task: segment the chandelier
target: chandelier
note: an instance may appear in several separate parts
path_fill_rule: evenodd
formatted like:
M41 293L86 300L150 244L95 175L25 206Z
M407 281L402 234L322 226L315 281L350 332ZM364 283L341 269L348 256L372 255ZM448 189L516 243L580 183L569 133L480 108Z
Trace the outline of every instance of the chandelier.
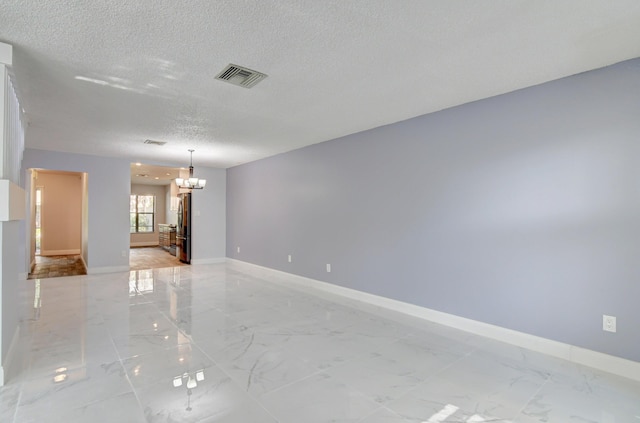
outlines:
M186 411L192 411L192 409L190 401L192 393L192 390L198 386L198 382L204 381L205 377L204 373L204 369L200 369L194 373L185 372L184 374L177 376L173 378L173 385L176 389L183 385L183 380L186 380L186 391L188 400L187 405Z
M189 149L191 156L189 170L189 178L185 179L186 178L176 178L175 181L178 187L182 189L203 189L206 184L206 179L200 179L193 176L193 170L194 170L192 162L192 155L195 150Z

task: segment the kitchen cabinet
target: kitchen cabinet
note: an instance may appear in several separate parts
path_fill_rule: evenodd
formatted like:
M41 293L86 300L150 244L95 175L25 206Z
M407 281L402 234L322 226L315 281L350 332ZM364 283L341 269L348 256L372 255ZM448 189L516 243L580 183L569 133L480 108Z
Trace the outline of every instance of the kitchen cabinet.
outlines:
M176 254L176 225L170 224L159 224L159 245L171 254L175 256Z

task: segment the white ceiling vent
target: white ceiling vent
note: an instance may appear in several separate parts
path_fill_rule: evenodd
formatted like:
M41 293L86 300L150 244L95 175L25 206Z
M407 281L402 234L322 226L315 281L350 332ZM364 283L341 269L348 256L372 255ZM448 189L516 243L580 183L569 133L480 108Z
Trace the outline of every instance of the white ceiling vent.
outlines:
M161 146L166 144L167 142L151 140L150 139L146 139L144 142L145 144L149 144Z
M244 67L232 64L230 64L220 72L216 77L216 79L222 80L241 87L250 88L254 86L263 79L267 77L267 75Z

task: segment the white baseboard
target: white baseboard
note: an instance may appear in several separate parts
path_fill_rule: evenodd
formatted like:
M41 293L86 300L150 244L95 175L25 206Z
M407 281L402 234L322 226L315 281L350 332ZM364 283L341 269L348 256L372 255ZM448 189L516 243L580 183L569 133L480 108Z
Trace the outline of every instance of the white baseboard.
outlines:
M336 295L369 304L433 322L538 352L635 380L640 382L640 363L622 358L552 340L462 317L391 299L312 279L276 270L233 259L227 257L226 262L238 270L247 272L254 275L270 278L276 282L281 282Z
M87 274L101 274L106 273L125 272L130 270L130 266L126 265L128 266L117 266L97 267L93 267L87 268Z
M206 258L202 259L192 259L191 262L192 265L197 264L197 265L206 264L217 264L226 262L227 258Z
M18 326L15 331L13 336L5 359L0 367L0 387L7 383L10 376L14 376L18 373L14 367L18 365L15 361L17 357L18 351L18 346L20 330L20 327Z
M49 256L70 255L78 255L82 252L81 251L80 249L70 249L66 250L41 250L40 256Z
M155 247L159 246L159 242L157 241L146 241L144 242L130 242L130 247Z

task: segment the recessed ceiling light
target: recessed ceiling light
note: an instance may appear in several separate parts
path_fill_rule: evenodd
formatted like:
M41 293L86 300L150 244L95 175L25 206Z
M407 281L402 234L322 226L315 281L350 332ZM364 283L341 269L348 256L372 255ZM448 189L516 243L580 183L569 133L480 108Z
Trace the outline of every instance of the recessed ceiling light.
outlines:
M137 166L141 166L141 164L142 163L138 162L134 164Z
M159 180L159 177L156 177L153 179L158 180Z

